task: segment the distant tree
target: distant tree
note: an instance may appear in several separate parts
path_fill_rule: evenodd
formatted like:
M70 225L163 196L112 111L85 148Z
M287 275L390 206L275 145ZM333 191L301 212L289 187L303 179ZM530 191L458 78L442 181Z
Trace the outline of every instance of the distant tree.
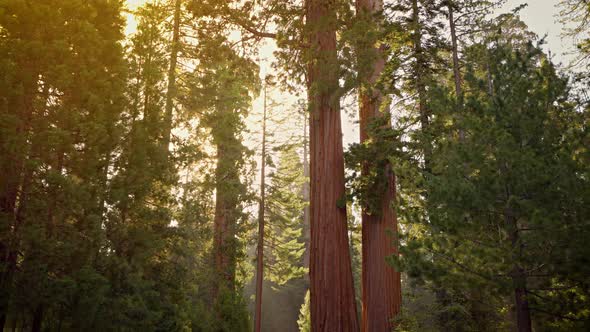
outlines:
M301 188L307 179L303 175L303 169L300 157L297 150L297 145L289 144L280 149L279 158L276 169L270 176L271 181L268 190L268 215L269 236L267 241L269 257L268 263L269 279L278 286L283 285L290 280L302 278L307 271L302 265L302 258L305 250L304 245L301 241L303 225L302 219L305 203L301 195Z
M247 188L240 175L245 166L246 158L250 153L241 141L241 133L244 127L243 118L247 113L252 97L258 93L260 84L257 74L257 66L248 59L241 57L224 44L223 37L213 37L209 42L220 47L209 49L206 54L201 54L201 58L208 66L193 76L191 86L191 96L195 103L192 107L199 107L203 111L202 124L210 130L215 151L215 169L214 173L215 193L215 206L213 234L213 262L215 274L211 296L214 300L221 328L225 330L243 330L249 328L248 320L242 322L244 314L239 313L246 308L238 309L243 306L236 277L238 262L244 254L243 247L237 238L244 230L247 215L244 211L244 204L252 198Z

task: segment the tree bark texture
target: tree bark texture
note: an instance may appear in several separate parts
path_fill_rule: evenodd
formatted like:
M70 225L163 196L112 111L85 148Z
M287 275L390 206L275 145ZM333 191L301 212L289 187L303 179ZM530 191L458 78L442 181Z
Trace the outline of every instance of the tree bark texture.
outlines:
M392 205L395 199L395 179L391 166L387 164L385 172L386 178L381 180L387 182L387 189L381 197L380 210L372 213L363 207L362 218L362 331L389 331L394 327L391 321L401 310L401 282L400 273L394 270L386 261L386 257L397 253L397 216ZM382 114L379 109L383 99L381 93L375 86L385 66L384 52L373 45L359 45L359 61L371 61L367 64L362 65L363 69L359 70L361 85L359 98L360 102L360 143L365 142L370 139L368 129L369 124ZM370 20L376 20L383 7L382 0L357 0L357 14L362 18ZM369 165L368 160L364 172Z
M225 182L236 181L232 178L233 172L230 168L232 163L230 154L226 151L224 143L217 146L217 154L216 179L218 179L216 186L216 194L214 224L214 254L216 271L222 279L214 282L216 284L215 295L216 297L221 284L233 290L235 275L235 247L234 238L235 222L234 211L236 206L237 196Z
M356 308L348 239L346 211L343 201L345 196L344 177L344 166L339 98L338 67L336 43L336 0L306 0L306 22L309 35L308 92L310 112L310 181L311 197L310 201L311 231L310 267L311 323L313 332L336 331L343 332L358 331L359 327Z

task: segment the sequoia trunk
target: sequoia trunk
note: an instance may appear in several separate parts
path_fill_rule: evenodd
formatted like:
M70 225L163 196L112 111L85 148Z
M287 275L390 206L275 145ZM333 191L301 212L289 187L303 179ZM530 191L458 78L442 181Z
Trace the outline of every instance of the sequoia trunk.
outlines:
M344 177L344 167L339 97L338 66L336 44L336 4L334 0L306 0L306 22L309 34L310 56L307 72L310 115L310 176L311 198L310 202L311 228L310 269L311 325L314 332L332 331L347 332L359 329L356 309L348 239L346 211L343 201L345 196Z
M362 331L390 331L393 327L390 320L400 313L401 305L401 281L400 274L387 264L386 257L397 253L396 237L397 233L397 218L392 205L395 199L395 178L390 165L387 164L383 181L387 181L387 190L381 195L380 210L372 213L363 206L362 222ZM359 45L359 63L363 61L368 62L360 65L359 73L361 85L359 98L360 102L360 139L361 143L365 142L370 139L368 129L370 123L382 115L379 109L383 100L382 95L375 85L385 67L385 58L382 51L374 46L375 42L371 41L371 45ZM381 0L357 0L357 15L364 19L374 21L382 10L383 4ZM368 160L364 166L364 174L370 165Z
M233 242L234 235L233 214L235 207L235 195L232 191L219 180L216 186L216 194L214 224L214 251L215 267L217 272L221 279L214 281L215 287L213 296L217 297L220 286L224 286L233 290L235 267L235 246ZM233 172L227 167L232 164L231 159L225 148L224 144L219 144L217 148L217 155L216 178L230 182L235 179L229 179Z

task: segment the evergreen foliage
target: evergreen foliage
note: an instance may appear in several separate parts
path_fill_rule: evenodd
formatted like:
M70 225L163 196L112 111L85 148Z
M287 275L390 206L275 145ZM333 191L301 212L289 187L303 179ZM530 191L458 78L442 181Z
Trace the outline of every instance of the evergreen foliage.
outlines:
M301 191L306 180L303 174L303 167L296 149L297 145L287 145L280 153L277 168L270 176L271 183L268 189L268 210L267 214L269 230L268 237L268 259L266 263L268 267L268 276L270 281L279 286L286 284L289 280L302 278L307 271L302 265L302 258L305 248L301 241L303 224L302 219L303 209L306 203L302 200Z
M308 95L303 125L299 108L272 104L268 123L266 161L264 268L266 285L262 328L310 331L312 326L329 331L357 328L353 308L363 309L362 278L378 278L363 271L365 240L355 208L373 217L388 209L382 203L395 179L395 199L388 198L401 224L399 236L390 237L401 253L385 260L403 274L403 311L393 320L396 331L590 331L590 219L589 52L590 3L580 0L560 0L561 20L573 27L564 34L574 37L578 56L569 68L560 68L544 50L544 44L519 17L521 6L508 13L497 14L505 0L400 0L384 2L384 11L354 10L353 1L288 0L238 1L153 0L131 12L122 0L0 0L0 330L31 331L249 331L252 327L248 286L253 278L251 252L256 224L251 214L257 200L255 154L247 123L260 118L250 110L261 89L259 48L263 39L272 39L274 77L281 89L271 94ZM344 174L341 157L340 100L346 100L355 91L378 108L362 142L348 147ZM124 12L134 16L137 30L126 37ZM313 251L315 274L308 278L309 253ZM348 179L347 197L341 197L343 173ZM308 150L311 146L312 178L308 178ZM308 212L309 182L311 186L313 213ZM384 67L374 71L375 59L385 60ZM308 217L316 215L311 238Z

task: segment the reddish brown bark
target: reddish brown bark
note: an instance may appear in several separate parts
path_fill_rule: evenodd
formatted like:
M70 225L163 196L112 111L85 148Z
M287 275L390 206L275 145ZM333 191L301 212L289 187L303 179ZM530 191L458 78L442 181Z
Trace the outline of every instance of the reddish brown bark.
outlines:
M387 182L387 190L382 193L379 211L371 213L364 208L362 216L362 331L390 331L394 326L391 322L394 317L400 313L401 307L401 274L386 262L386 257L397 254L397 218L396 213L392 205L395 199L395 177L390 165L387 165L385 170L386 178L382 179ZM361 142L368 140L367 126L375 117L379 116L377 98L371 98L363 93L361 97Z
M449 21L451 40L451 48L453 68L454 79L455 87L455 91L457 107L457 111L462 117L463 101L463 94L462 90L460 66L459 60L458 45L458 41L456 29L456 23L454 17L454 5L453 1L449 0L447 4L448 10ZM465 134L463 129L459 127L459 139L462 143L465 138Z
M233 211L235 208L235 194L230 191L221 179L225 179L225 181L230 181L227 167L231 162L223 144L219 144L217 148L217 159L216 178L220 179L216 186L216 194L214 224L214 251L215 267L219 277L223 279L215 281L214 294L216 298L220 286L224 284L229 288L233 287L234 281L234 273L235 269L234 265L234 252L235 250L233 240L234 236L233 217Z
M368 211L364 206L362 217L362 331L389 331L394 327L391 321L401 310L401 282L400 273L394 270L386 261L386 257L397 253L397 217L392 205L395 199L395 178L390 165L387 165L383 181L387 181L387 190L382 193L379 211ZM369 140L368 125L383 114L379 111L382 101L382 95L375 85L385 66L385 58L382 51L372 45L359 45L359 61L370 61L362 65L359 71L361 83L360 94L360 139L361 143ZM375 20L378 13L382 11L383 4L381 0L357 0L356 4L359 17L369 20ZM366 163L365 171L371 165Z
M380 215L369 215L363 212L362 219L362 282L363 291L362 298L362 331L390 331L394 326L391 321L401 312L401 274L386 262L386 257L397 254L396 238L397 234L397 221L396 214L391 204L395 198L395 178L389 166L387 172L388 187L382 198Z
M516 327L518 332L532 332L532 324L529 305L527 297L526 278L522 269L518 268L513 271L514 296L515 300Z
M313 332L334 331L345 332L358 330L358 324L348 241L346 211L341 201L345 195L341 120L340 115L337 54L336 47L336 5L334 0L306 0L306 23L309 31L310 53L310 60L308 64L308 84L310 115L310 176L311 198L310 202L311 228L310 269L311 323Z

